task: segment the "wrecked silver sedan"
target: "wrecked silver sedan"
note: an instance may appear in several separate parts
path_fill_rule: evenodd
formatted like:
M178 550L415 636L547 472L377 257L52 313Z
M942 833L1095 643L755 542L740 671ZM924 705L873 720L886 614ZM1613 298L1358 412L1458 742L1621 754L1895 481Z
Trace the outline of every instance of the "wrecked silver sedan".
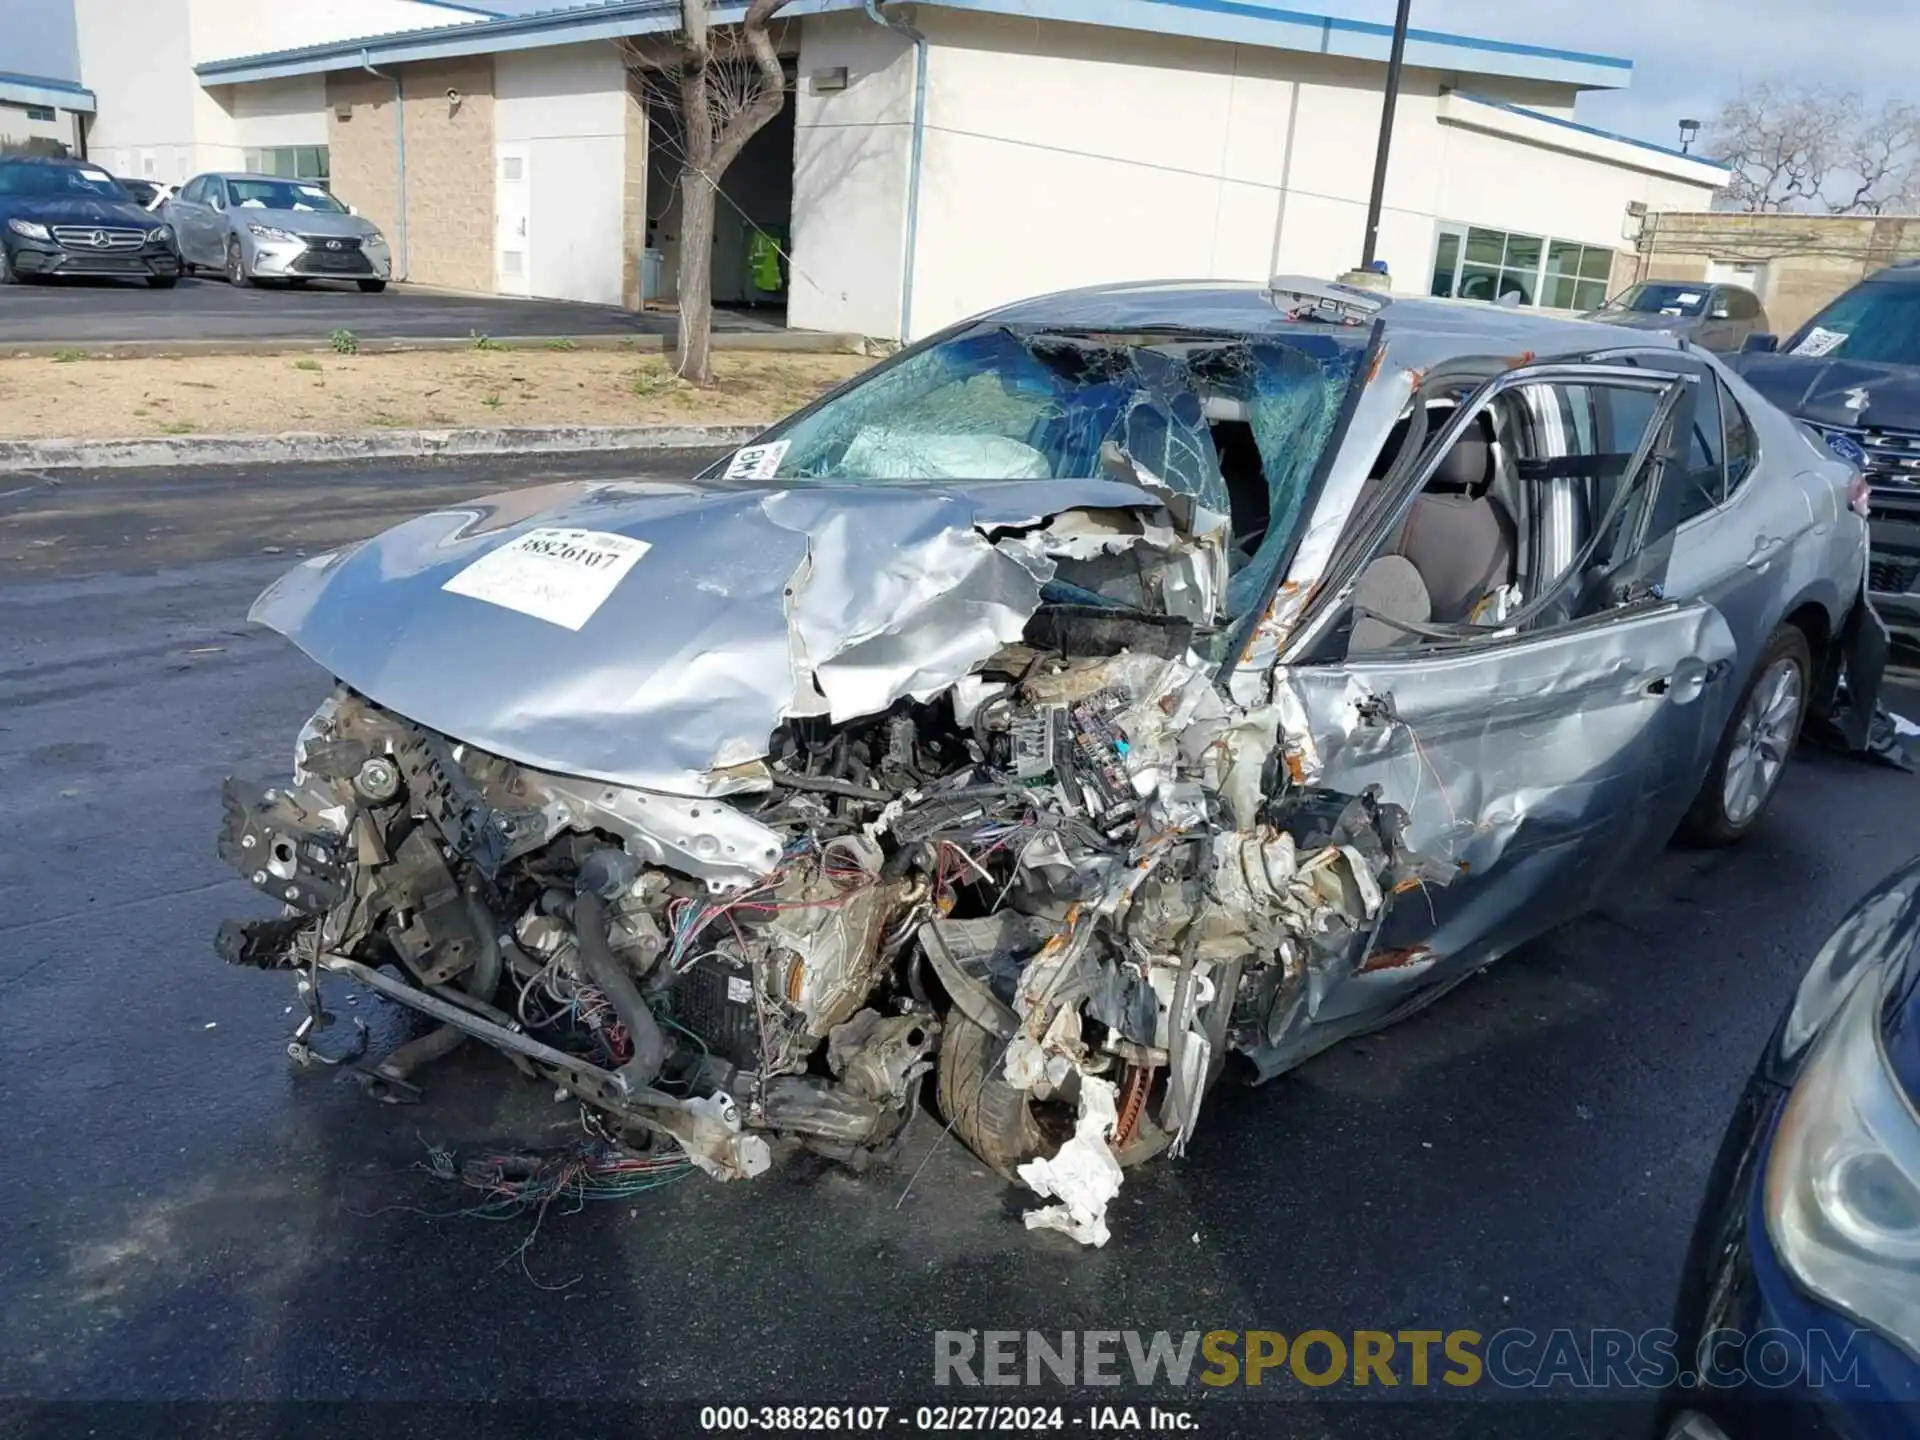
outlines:
M1123 1167L1184 1145L1230 1056L1267 1079L1338 1039L1404 1016L1502 953L1584 908L1682 823L1701 841L1732 842L1758 823L1807 714L1830 712L1844 669L1885 637L1862 597L1867 542L1856 476L1711 358L1662 336L1281 278L1269 286L1155 285L1076 292L1010 306L920 343L779 425L692 483L582 483L519 491L428 515L292 569L252 610L338 679L299 739L290 782L228 785L222 854L285 910L221 931L229 961L295 972L305 1008L291 1053L317 1059L323 980L345 975L433 1018L438 1027L361 1069L369 1086L402 1095L425 1061L474 1036L578 1097L635 1145L676 1145L712 1176L754 1176L783 1139L857 1164L892 1145L932 1084L935 1105L983 1161L1055 1201L1028 1219L1098 1244Z

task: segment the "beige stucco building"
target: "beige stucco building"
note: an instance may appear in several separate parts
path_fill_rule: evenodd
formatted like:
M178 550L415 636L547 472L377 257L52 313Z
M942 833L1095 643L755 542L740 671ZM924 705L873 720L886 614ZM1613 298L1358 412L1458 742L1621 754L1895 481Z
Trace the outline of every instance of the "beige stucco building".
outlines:
M995 303L1077 284L1171 277L1261 279L1279 271L1334 275L1359 261L1390 32L1388 27L1214 0L944 0L869 11L861 0L795 0L777 34L791 81L787 105L725 175L713 264L717 301L780 305L792 326L913 339ZM469 290L629 304L670 296L678 245L678 129L658 59L679 21L674 0L626 0L492 19L415 0L356 0L371 28L277 47L258 44L255 18L222 42L216 18L244 0L157 0L190 9L190 64L168 71L190 94L89 58L104 42L82 23L82 72L100 95L96 156L139 175L263 164L314 173L389 232L405 279ZM1599 303L1645 212L1704 208L1726 172L1706 161L1593 130L1574 121L1579 94L1628 84L1632 65L1611 57L1421 30L1410 37L1378 245L1397 288L1568 309ZM191 121L187 142L160 152L141 107L176 110ZM768 290L764 242L766 235L786 257ZM716 23L738 22L740 7L718 7Z

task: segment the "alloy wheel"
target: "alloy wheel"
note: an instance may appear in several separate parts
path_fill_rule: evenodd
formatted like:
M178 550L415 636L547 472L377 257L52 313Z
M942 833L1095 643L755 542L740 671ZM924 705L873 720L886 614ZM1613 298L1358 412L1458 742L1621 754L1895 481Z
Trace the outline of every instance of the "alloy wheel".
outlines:
M1760 810L1777 782L1798 733L1804 690L1801 668L1792 657L1783 657L1773 664L1754 687L1736 730L1725 768L1723 806L1728 822L1741 826Z

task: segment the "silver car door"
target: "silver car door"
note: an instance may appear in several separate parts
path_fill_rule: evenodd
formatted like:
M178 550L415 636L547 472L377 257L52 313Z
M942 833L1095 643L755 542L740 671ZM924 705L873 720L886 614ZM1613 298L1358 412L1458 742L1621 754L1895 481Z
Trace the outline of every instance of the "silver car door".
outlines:
M191 228L191 207L186 198L188 187L183 186L180 191L162 200L158 208L161 219L173 229L177 246L183 259L191 264L194 259L193 238Z
M205 206L207 177L197 177L183 189L180 196L170 203L181 217L175 228L181 242L185 258L192 264L206 266L217 264L217 260L209 258L209 234L211 215Z
M209 266L224 267L231 235L231 216L225 182L219 176L209 176L203 198L206 211L206 247Z
M1509 372L1469 400L1427 449L1399 513L1406 514L1455 438L1510 390L1507 425L1494 425L1511 483L1544 492L1564 480L1586 480L1611 497L1589 524L1587 538L1501 624L1426 630L1401 645L1331 660L1359 570L1388 551L1361 538L1330 574L1326 603L1310 618L1274 680L1286 725L1310 737L1309 784L1336 794L1356 795L1378 785L1381 799L1407 811L1407 848L1440 865L1450 880L1393 897L1366 958L1354 957L1354 1005L1364 1007L1467 971L1589 905L1631 855L1662 845L1694 796L1718 692L1732 668L1734 640L1712 604L1663 598L1678 490L1670 485L1676 439L1691 422L1690 389L1679 379L1621 367L1550 365ZM1551 432L1535 427L1541 388L1584 420ZM1361 522L1385 537L1399 524L1391 504L1380 504ZM1616 391L1646 403L1615 434Z
M1700 389L1699 424L1689 451L1688 466L1696 481L1695 513L1683 517L1669 565L1669 593L1703 597L1722 613L1737 643L1742 669L1751 664L1792 599L1786 592L1794 554L1835 522L1830 494L1818 495L1788 456L1759 453L1752 426L1739 402L1707 362L1683 355L1649 356L1648 363L1689 375ZM1700 489L1712 487L1712 504L1701 504Z

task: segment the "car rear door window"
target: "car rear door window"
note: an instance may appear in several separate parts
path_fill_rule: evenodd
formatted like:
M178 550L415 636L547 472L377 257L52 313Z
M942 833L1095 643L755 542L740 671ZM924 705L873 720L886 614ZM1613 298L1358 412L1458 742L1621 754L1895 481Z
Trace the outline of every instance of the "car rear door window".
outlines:
M1677 523L1684 523L1718 506L1727 493L1719 391L1723 388L1716 379L1700 386L1683 470L1670 481L1683 487Z
M1757 435L1739 403L1723 382L1715 381L1724 427L1724 498L1730 498L1741 486L1754 467L1757 459Z

